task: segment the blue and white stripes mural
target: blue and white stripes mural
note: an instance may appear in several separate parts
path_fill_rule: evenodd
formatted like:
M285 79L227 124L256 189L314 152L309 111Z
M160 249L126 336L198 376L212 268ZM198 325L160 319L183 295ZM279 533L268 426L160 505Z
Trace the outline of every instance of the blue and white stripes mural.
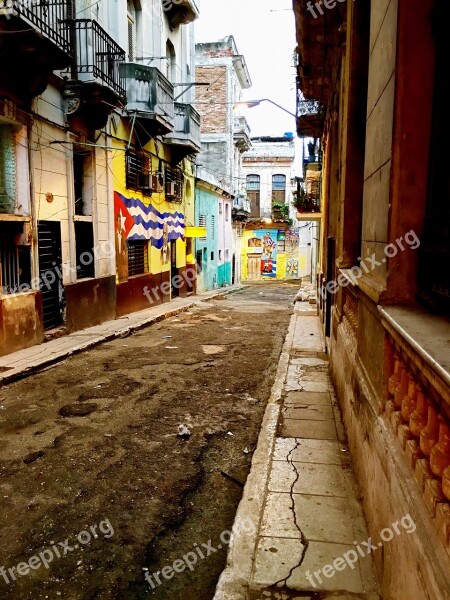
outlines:
M135 198L128 198L115 191L115 207L116 219L120 218L120 226L125 239L132 240L149 240L152 246L158 249L163 248L164 238L164 233L167 232L169 242L178 239L185 240L185 215L179 211L169 212L161 212L151 205L146 204L140 200Z

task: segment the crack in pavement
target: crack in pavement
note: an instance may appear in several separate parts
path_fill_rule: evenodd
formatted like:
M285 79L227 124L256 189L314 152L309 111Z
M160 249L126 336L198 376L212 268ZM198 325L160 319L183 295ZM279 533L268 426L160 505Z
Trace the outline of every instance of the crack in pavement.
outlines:
M286 586L295 569L301 566L305 558L309 545L309 541L305 536L297 520L297 517L295 509L294 488L300 477L300 473L294 463L293 458L293 454L300 446L301 440L296 440L295 446L290 451L287 456L287 461L292 467L296 475L289 492L291 501L291 509L295 526L300 534L300 540L303 547L299 562L292 567L289 573L286 577L276 582L272 585L277 586L282 584Z

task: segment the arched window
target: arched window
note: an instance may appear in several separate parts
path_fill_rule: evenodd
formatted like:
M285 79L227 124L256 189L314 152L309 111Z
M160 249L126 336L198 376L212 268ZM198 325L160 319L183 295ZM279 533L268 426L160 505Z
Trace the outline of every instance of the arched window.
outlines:
M284 204L286 200L286 176L281 174L275 174L272 178L272 198L273 202L281 203Z
M251 216L259 218L260 216L260 176L252 174L247 176L247 190L248 198L250 202L251 210Z
M166 70L167 78L173 83L175 83L176 77L176 55L175 48L173 44L170 40L167 40L166 45L166 58L167 56L166 65Z
M248 175L247 178L247 191L259 191L260 189L260 176L258 175Z

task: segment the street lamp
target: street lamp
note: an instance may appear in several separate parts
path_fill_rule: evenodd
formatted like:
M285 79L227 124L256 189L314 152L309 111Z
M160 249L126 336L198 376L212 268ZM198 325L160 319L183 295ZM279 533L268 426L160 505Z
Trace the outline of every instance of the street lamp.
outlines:
M272 100L267 98L262 99L246 101L236 103L235 106L236 107L240 106L248 108L253 108L258 106L264 102L268 102L285 112L296 119L297 115L291 112L285 108L278 104Z

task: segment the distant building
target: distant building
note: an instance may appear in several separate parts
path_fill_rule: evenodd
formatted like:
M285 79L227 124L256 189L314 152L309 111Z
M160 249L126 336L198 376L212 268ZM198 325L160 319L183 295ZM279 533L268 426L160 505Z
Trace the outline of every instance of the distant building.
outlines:
M313 226L309 223L297 223L297 211L293 204L299 185L298 180L295 176L295 149L294 138L289 136L277 137L265 137L251 138L252 146L243 156L243 167L242 171L245 181L250 208L250 217L244 232L242 250L242 279L253 280L276 278L280 279L309 277L313 271L312 254Z
M232 244L230 248L230 262L233 266L231 280L236 284L240 279L240 258L243 227L249 215L249 207L242 167L242 156L251 146L249 125L236 107L236 103L242 101L242 91L251 87L251 80L244 57L239 54L234 38L229 36L217 41L196 44L196 82L209 85L207 87L199 86L197 90L195 106L202 118L201 133L202 149L197 159L199 166L205 169L216 178L221 187L229 190L234 197L232 215Z

